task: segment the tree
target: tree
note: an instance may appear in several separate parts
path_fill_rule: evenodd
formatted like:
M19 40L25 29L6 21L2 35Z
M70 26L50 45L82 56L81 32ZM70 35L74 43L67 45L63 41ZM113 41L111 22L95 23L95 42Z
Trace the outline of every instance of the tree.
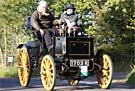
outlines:
M0 9L1 13L0 14L0 28L1 26L0 30L0 34L1 54L2 56L0 57L4 57L4 61L6 62L6 59L9 54L10 56L11 50L12 52L13 50L15 56L15 50L14 52L13 49L17 50L16 49L17 46L14 45L18 45L16 43L13 45L12 45L14 42L14 40L13 40L16 35L16 38L19 34L23 33L23 29L25 18L28 15L32 12L33 9L34 11L34 7L33 7L36 3L36 1L34 0L25 0L21 1L15 0L4 0L0 2L0 7L3 7L1 8ZM5 55L5 56L2 55L6 54ZM1 59L2 61L2 58ZM5 65L6 67L6 64Z
M109 27L109 28L113 33L115 36L117 40L117 42L125 43L129 43L133 42L134 38L134 34L133 36L135 29L135 15L134 17L135 13L135 4L134 0L118 0L118 2L116 3L112 3L114 4L110 6L108 11L105 13L103 18L106 24L107 23Z

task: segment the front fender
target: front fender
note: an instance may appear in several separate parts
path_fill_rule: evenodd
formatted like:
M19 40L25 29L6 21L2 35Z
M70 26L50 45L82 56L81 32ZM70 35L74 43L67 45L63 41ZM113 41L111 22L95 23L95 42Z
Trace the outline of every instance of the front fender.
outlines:
M24 43L26 44L19 44L17 47L17 49L22 48L24 46L27 48L32 48L31 45Z
M22 48L24 44L19 44L17 47L17 49Z
M101 58L104 52L102 49L99 49L96 54L95 57L97 62L99 59L100 58Z

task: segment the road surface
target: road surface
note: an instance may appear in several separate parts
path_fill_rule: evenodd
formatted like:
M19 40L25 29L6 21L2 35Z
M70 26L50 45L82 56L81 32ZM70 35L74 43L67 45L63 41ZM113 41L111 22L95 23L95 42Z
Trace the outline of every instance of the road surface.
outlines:
M127 73L115 73L113 79L112 83L109 89L106 90L102 89L99 88L98 85L96 78L96 76L94 75L85 79L80 81L78 85L74 87L68 85L68 84L67 80L57 80L56 83L54 90L55 91L109 91L107 90L112 91L135 91L135 89L132 85L132 88L131 86L127 84L125 79L127 75ZM44 91L44 89L42 85L40 77L36 78L32 78L30 81L30 82L29 86L25 88L21 87L19 82L18 78L0 78L0 91Z

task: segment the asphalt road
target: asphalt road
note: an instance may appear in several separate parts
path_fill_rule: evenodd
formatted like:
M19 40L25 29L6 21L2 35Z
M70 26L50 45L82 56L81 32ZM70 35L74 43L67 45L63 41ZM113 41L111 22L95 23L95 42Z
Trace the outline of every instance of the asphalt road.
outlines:
M127 75L127 73L115 73L113 79L112 83L109 89L105 90L106 89L100 89L98 86L97 79L96 81L96 76L94 75L85 79L80 81L78 85L74 87L68 85L68 84L67 80L57 80L56 83L54 90L55 91L105 91L103 90L108 91L108 90L111 91L135 91L134 85L134 87L127 84L125 79ZM28 87L25 88L21 87L19 82L18 78L0 78L0 91L44 91L44 89L42 85L40 77L38 78L32 78Z

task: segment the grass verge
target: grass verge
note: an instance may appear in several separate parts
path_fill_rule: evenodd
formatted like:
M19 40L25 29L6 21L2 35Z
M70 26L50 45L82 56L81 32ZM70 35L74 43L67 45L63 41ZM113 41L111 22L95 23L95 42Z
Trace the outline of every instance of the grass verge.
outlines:
M18 77L18 67L16 66L9 66L5 67L0 67L0 78L4 78L13 77ZM39 69L35 69L37 70L32 71L32 77L39 77L40 76L40 72Z
M17 67L13 66L15 67L0 67L0 78L9 77L18 77L18 71Z
M134 69L128 74L127 78L127 82L134 87L135 87L135 69Z

